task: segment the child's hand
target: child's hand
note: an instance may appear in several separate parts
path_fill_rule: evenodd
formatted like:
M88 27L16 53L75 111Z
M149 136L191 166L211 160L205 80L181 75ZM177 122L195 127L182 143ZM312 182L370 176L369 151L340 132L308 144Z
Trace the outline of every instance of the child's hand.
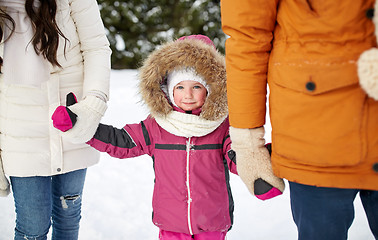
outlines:
M259 178L254 181L254 194L258 199L262 200L266 200L282 194L282 191L273 186L261 178ZM271 147L271 143L269 143L264 146L267 148L270 156L272 151Z
M77 102L75 96L71 93L67 95L67 107L61 106L57 108L52 116L53 123L54 127L64 132L63 135L73 143L85 143L89 141L94 135L98 127L100 121L107 108L107 105L105 101L95 96L89 95L79 102Z
M282 191L275 187L274 187L270 184L261 178L259 178L254 181L254 194L258 199L263 200L271 199L272 198L282 194Z
M71 111L68 107L78 102L75 95L72 92L66 95L66 107L62 106L57 107L52 116L53 124L54 127L62 131L63 132L65 132L70 129L75 125L77 117L77 115Z
M265 146L264 133L264 129L263 127L252 129L243 129L230 127L231 147L236 153L236 161L238 174L247 187L251 194L262 200L266 200L282 194L285 187L283 180L275 176L272 169L270 160L269 147L271 146Z

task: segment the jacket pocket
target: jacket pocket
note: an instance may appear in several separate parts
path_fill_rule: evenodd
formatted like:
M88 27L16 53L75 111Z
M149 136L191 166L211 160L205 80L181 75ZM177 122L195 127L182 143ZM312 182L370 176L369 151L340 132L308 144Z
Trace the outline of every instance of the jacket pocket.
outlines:
M333 91L336 91L343 88L354 85L358 85L357 68L355 61L347 62L340 62L333 65L327 62L320 62L307 63L304 59L302 63L297 61L287 62L283 62L270 65L269 76L269 80L272 80L276 85L309 95L318 95Z
M307 70L299 71L288 71L288 69L276 69L270 72L270 87L270 102L272 130L272 140L275 153L296 164L321 167L336 166L351 166L360 163L363 155L363 143L361 131L364 105L366 100L366 96L359 86L356 75L348 73L348 69L341 71L334 69L328 71L312 72Z

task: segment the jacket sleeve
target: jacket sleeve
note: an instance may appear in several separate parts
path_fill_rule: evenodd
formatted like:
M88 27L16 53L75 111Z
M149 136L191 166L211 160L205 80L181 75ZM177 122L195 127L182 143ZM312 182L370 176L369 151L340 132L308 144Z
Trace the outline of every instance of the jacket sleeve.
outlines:
M124 128L120 129L114 127L109 125L100 124L94 136L87 144L102 152L107 152L110 156L123 159L123 158L127 158L139 156L145 154L150 154L150 149L146 141L146 134L147 134L144 123L142 122L139 124L127 124Z
M222 29L229 37L226 41L226 58L227 88L230 122L231 126L238 128L252 128L259 127L265 124L267 81L267 75L269 55L272 47L273 33L275 27L277 7L279 0L221 0Z
M99 91L104 94L105 94L107 99L109 95L109 84L111 65L110 60L111 50L109 46L109 42L106 36L104 27L96 0L70 0L71 11L71 15L75 24L79 37L80 45L84 63L84 73L83 96L87 96L88 92L95 91L93 92Z
M224 158L226 159L228 167L231 172L235 174L239 174L237 173L236 162L236 156L235 152L231 149L231 141L230 136L228 133L224 140L223 145Z

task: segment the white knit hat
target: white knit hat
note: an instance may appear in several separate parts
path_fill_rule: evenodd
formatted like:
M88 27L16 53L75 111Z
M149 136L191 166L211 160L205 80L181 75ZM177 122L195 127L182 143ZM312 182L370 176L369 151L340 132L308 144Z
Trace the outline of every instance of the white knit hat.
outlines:
M190 67L186 67L188 68L183 68L176 70L174 70L168 74L167 79L167 89L169 98L171 102L174 106L178 107L174 101L173 92L173 90L176 85L182 81L189 80L198 82L203 85L206 88L207 92L207 96L210 93L208 84L205 82L204 78L197 73L194 68Z

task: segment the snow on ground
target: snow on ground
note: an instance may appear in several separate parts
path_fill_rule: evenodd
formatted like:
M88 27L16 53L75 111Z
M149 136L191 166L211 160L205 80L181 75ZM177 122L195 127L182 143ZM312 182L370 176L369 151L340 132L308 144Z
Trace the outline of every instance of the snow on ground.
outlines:
M110 157L103 153L99 164L88 169L87 178L84 189L80 240L157 240L158 230L152 223L152 208L151 204L154 175L151 159L147 156L121 160ZM266 201L261 201L250 195L246 188L238 177L231 173L231 185L235 202L234 225L227 238L229 240L286 240L297 239L296 228L291 216L288 183L284 194L276 198ZM111 94L108 109L102 122L121 128L127 123L138 123L147 116L147 111L139 101L136 88L136 70L113 70L111 77ZM13 233L15 218L13 199L11 195L6 198L0 198L0 240L6 240L13 239ZM356 216L353 224L349 232L349 240L373 240L359 197L355 200ZM270 127L266 126L266 130L270 135ZM267 141L270 141L270 136L266 135Z

